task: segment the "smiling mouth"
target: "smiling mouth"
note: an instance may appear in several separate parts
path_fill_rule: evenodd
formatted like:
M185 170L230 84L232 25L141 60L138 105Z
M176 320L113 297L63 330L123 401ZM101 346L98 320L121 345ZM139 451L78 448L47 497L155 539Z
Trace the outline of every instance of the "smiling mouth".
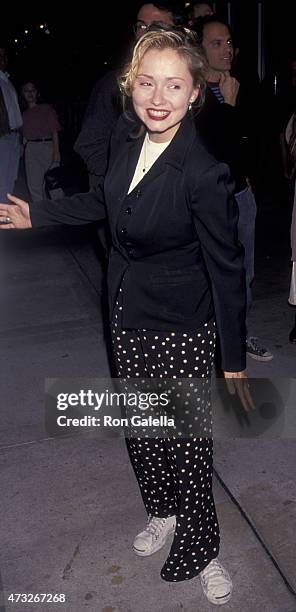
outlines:
M147 113L149 117L150 118L154 120L159 121L166 119L169 115L170 113L170 111L159 109L160 110L152 109L147 109Z

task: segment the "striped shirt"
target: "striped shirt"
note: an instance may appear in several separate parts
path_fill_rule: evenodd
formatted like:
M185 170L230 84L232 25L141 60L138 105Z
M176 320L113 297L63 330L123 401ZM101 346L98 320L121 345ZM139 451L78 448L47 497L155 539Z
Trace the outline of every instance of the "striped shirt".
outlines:
M220 103L224 103L224 98L220 90L219 84L211 82L208 82L207 84Z

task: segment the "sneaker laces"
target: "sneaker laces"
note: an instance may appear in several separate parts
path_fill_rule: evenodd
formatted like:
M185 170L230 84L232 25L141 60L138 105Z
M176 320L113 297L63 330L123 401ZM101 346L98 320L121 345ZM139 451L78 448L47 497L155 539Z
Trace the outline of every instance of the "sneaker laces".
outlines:
M158 539L162 529L165 524L167 519L165 518L153 517L149 517L148 520L146 530L147 532L157 539Z
M201 573L201 577L204 582L210 582L210 589L214 588L216 594L219 594L219 587L225 584L225 579L224 570L218 560L215 559L211 561Z

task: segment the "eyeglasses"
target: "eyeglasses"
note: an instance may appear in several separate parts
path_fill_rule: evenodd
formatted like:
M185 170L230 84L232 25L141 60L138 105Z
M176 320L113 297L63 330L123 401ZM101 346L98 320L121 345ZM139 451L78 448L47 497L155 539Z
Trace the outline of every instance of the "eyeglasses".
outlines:
M136 35L142 35L146 33L151 27L154 28L173 28L177 27L172 24L166 22L158 21L151 21L148 23L141 20L138 20L135 25L134 27L134 31Z

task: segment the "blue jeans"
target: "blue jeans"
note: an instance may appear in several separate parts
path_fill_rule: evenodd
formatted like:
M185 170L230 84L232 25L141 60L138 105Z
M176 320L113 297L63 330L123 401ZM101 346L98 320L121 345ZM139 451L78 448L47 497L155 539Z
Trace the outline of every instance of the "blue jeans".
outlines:
M249 311L252 302L251 285L254 278L254 261L255 239L255 224L257 208L255 198L251 190L247 189L236 195L235 196L239 209L238 232L238 237L245 250L244 264L246 275L247 299L247 311Z
M18 132L13 132L4 136L0 137L0 202L7 203L6 193L13 193L15 181L17 177L20 154L20 137Z

